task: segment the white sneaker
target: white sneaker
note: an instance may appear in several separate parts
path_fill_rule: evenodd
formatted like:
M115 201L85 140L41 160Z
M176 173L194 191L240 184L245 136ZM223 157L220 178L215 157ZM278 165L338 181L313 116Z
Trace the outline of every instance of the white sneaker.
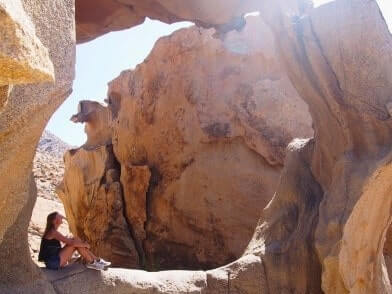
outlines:
M111 262L106 261L102 258L99 258L97 261L98 263L103 265L105 267L109 267L111 264Z
M94 263L87 263L86 266L87 268L97 270L104 270L104 268L103 264L100 263L96 261L92 262Z

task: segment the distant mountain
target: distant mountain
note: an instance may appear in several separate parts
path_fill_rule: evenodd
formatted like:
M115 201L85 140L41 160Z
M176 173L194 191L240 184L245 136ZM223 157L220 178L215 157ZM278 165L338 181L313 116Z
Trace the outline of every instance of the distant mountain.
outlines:
M62 158L63 154L68 150L74 147L66 143L56 136L48 131L45 130L42 135L38 145L37 151L49 154L59 158Z
M55 193L55 188L62 180L64 172L63 156L66 151L74 147L66 143L59 138L46 130L45 130L39 142L36 153L33 170L37 186L38 193L38 197L59 201Z

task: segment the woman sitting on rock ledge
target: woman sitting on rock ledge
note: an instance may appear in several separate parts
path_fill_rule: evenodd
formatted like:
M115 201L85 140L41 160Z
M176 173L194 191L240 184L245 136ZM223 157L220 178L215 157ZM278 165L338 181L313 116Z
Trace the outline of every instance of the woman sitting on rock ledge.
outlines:
M57 229L63 222L63 216L57 212L52 212L47 217L47 222L44 234L41 241L39 256L38 260L45 262L46 267L49 269L57 270L67 265L75 251L79 252L86 262L86 267L97 270L102 270L111 264L111 263L97 257L88 249L90 248L89 244L77 238L68 238L61 234ZM60 242L64 243L65 247L62 247Z

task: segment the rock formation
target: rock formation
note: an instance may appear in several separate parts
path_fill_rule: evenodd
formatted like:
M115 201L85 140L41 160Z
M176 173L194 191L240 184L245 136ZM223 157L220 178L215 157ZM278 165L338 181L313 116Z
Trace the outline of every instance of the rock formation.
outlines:
M151 0L138 1L136 0L124 0L120 1L112 0L75 0L76 7L77 37L78 42L83 42L88 41L108 32L132 27L143 23L146 17L159 20L168 23L189 20L202 27L215 27L218 31L223 33L235 29L241 30L245 23L243 17L244 13L256 11L258 0L229 0L225 1L217 0L206 0L188 1L186 4L178 0L173 1Z
M223 43L213 38L214 30L206 31L196 28L183 30L159 41L147 60L133 71L123 72L119 78L109 84L109 105L113 112L113 142L115 154L121 166L138 165L147 165L152 173L152 182L147 201L146 238L143 242L148 262L158 268L195 267L209 268L225 264L241 254L250 238L260 213L260 207L264 207L272 197L283 161L285 145L295 136L311 136L310 119L307 115L306 108L281 70L271 47L263 46L263 41L273 37L267 33L258 39L253 38L256 28L262 27L258 18L250 18L250 23L243 32L230 34ZM258 70L265 67L265 72Z
M0 80L0 87L15 84L37 83L41 82L54 80L54 68L47 49L36 35L35 27L30 18L23 8L22 2L19 0L12 1L0 0L0 11L1 15L0 22L0 33L1 37L0 48L0 69L1 73Z
M205 30L197 28L185 29L159 41L146 61L134 71L125 71L109 85L109 109L95 102L81 101L77 114L71 118L76 122L86 122L87 143L80 149L71 151L65 156L66 169L64 185L58 192L65 205L72 232L94 244L92 248L121 266L134 266L139 264L151 269L170 268L210 268L225 264L240 256L251 237L261 211L273 195L284 158L284 148L292 138L312 136L311 121L305 106L284 74L274 52L271 34L257 17L250 17L243 33L229 33L224 42L213 38L214 30ZM106 190L107 196L98 196L105 185L105 174L116 167L106 163L107 157L115 155L118 168L123 194L116 197L122 201L125 221L121 219L121 230L102 229L111 221L107 214L118 217L118 213L93 211L102 207L95 202L111 198L110 188ZM132 237L134 245L128 245L129 255L124 252L124 245L115 246L108 234ZM87 222L89 212L97 216L94 222ZM90 232L90 227L95 224L103 230ZM257 30L265 33L258 38L252 38ZM108 144L113 135L113 154ZM104 250L111 243L111 253ZM128 239L124 244L132 244Z
M391 222L390 151L392 137L390 113L391 95L391 36L375 1L361 0L337 0L314 10L306 1L256 1L262 17L274 36L277 58L282 61L291 83L308 105L313 120L315 135L313 140L295 140L289 147L281 178L274 197L265 210L245 255L233 263L215 270L187 272L181 271L152 273L115 269L102 273L87 271L48 283L30 260L27 242L27 229L36 195L31 169L36 145L49 117L70 92L73 77L74 55L74 11L72 1L58 0L54 6L52 1L20 0L21 5L11 8L30 17L37 39L47 48L55 73L56 83L33 84L28 86L18 86L22 81L7 73L8 67L0 73L6 85L0 87L0 273L0 293L56 293L80 292L87 293L227 293L233 289L233 293L391 293L383 252L388 228ZM110 25L114 10L102 8L92 15L84 28L79 18L79 36L82 30L88 32L78 40L90 39L109 30L123 28ZM151 91L141 100L143 113L138 120L151 125L159 118L154 114L161 104L153 99L157 83L167 83L164 77L146 85ZM216 9L202 10L188 9L189 2L165 1L179 10L190 12L181 16L186 20L202 19L212 26L217 24L206 16L216 14ZM118 90L110 94L110 106L120 119L122 106L113 102L126 100ZM222 4L229 15L234 16L245 11L235 6L236 1L212 1ZM2 5L1 24L5 16L15 29L17 21L10 13L11 9ZM118 176L110 175L106 181L106 171L102 185L117 186ZM149 152L135 148L135 158L143 158ZM275 154L268 144L255 146L266 146L262 157ZM22 73L26 68L12 55L13 62ZM102 0L102 4L131 3L127 0L118 1ZM152 5L145 11L165 15L161 10L153 11L159 6ZM28 59L39 61L42 56L35 51ZM115 146L118 130L115 117L113 129ZM119 10L118 19L120 24L127 17ZM205 135L209 144L219 139ZM216 134L231 135L225 131L218 128ZM115 155L121 163L121 155L115 147ZM151 170L151 181L159 183ZM25 65L32 72L36 69L30 64ZM44 62L47 66L44 71L50 73L50 65ZM239 142L248 148L249 141ZM33 44L35 40L26 38L26 42ZM207 134L202 128L198 134ZM143 219L143 215L138 215L135 219ZM146 165L139 161L136 166ZM14 46L23 46L19 41ZM102 26L104 19L110 20ZM191 3L203 3L199 0Z
M81 149L68 151L64 157L66 174L63 183L58 190L58 195L64 204L71 232L75 235L89 242L94 252L104 258L112 261L114 265L125 267L137 267L139 263L137 252L135 249L130 230L123 213L124 205L119 173L116 160L113 153L111 144L110 145L98 146L91 150Z
M0 91L0 125L0 289L0 293L54 293L52 286L44 279L41 273L31 260L27 238L28 227L36 197L36 189L32 172L32 164L37 144L45 126L51 115L70 93L74 74L75 37L74 10L72 0L58 0L54 6L52 1L21 0L21 1L0 1L1 44L0 71L1 81L6 80L8 91ZM21 29L20 33L12 33L12 29ZM8 55L3 58L3 49ZM56 82L47 82L53 79L53 74ZM21 83L33 83L29 85L21 85ZM9 33L3 34L4 28ZM9 48L4 44L11 43Z
M300 95L309 106L315 131L314 140L294 145L286 164L288 171L283 174L275 196L266 209L247 252L255 254L258 250L265 266L270 293L287 293L293 289L299 293L392 293L384 265L383 248L386 232L391 220L390 174L390 166L392 131L391 119L386 106L390 101L392 90L392 78L390 67L392 63L391 36L375 1L354 0L350 1L336 1L315 9L298 6L297 10L267 1L260 11L264 19L275 33L280 55L284 61L290 79ZM290 19L286 15L298 15Z
M111 143L111 131L109 126L110 122L110 112L108 109L97 102L89 101L80 101L78 108L78 113L70 118L72 122L79 123L85 123L85 131L87 135L87 142L83 145L86 147L91 147L103 145Z
M81 149L70 151L65 157L66 168L63 187L60 192L68 217L73 224L71 231L95 245L94 249L121 266L140 265L150 269L197 268L211 268L231 262L241 255L252 235L262 209L273 196L284 159L285 147L293 137L312 137L311 121L305 105L294 90L276 58L272 35L259 17L249 17L243 31L229 33L223 42L213 38L214 30L204 30L196 27L184 29L158 41L148 58L133 71L126 71L110 83L107 109L95 102L81 101L79 111L71 120L86 123L87 142ZM105 189L105 174L116 168L114 164L105 163L110 155L117 160L119 177L115 181L122 186L123 195L116 196L122 201L124 216L122 229L116 232L103 225L112 221L107 214L119 217L118 213L94 211L101 208L96 202L111 198L111 189ZM125 259L124 244L117 249L109 236L131 236L134 243L127 248L134 257ZM109 143L108 131L112 132L113 155ZM103 230L91 232L90 227L96 225ZM109 242L112 246L112 253L105 252ZM97 218L88 217L92 212ZM261 37L254 38L257 31Z

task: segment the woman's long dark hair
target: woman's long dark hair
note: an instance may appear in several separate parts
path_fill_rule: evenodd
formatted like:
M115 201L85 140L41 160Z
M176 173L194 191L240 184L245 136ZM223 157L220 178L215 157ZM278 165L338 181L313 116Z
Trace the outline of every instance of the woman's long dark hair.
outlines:
M54 221L57 216L58 212L54 212L50 213L47 217L47 221L45 230L43 235L43 239L47 234L47 233L53 229L54 229Z

